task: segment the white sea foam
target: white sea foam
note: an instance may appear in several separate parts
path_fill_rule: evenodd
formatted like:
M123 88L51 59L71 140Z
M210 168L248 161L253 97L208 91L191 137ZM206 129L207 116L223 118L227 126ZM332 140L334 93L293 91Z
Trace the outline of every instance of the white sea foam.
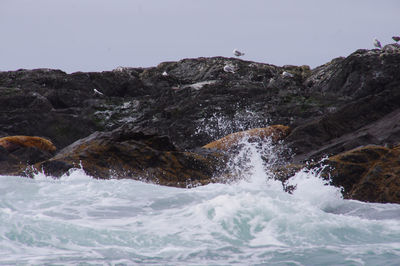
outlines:
M361 203L366 209L358 215L337 214L330 212L328 208L344 208L347 213L354 202L341 199L336 190L323 184L317 177L303 173L294 180L298 188L293 195L286 194L275 181L255 182L241 182L230 185L216 184L190 189L163 187L131 180L94 180L77 170L69 176L58 180L41 179L33 180L17 177L0 176L2 197L0 202L1 234L0 242L2 246L0 264L15 262L30 264L87 262L94 263L104 260L113 262L122 261L126 263L168 263L173 264L200 263L225 263L232 264L242 262L253 264L259 262L284 262L290 252L294 252L290 259L302 264L319 259L321 264L351 261L367 261L372 258L389 258L400 253L400 221L389 216L384 219L377 220L372 217L365 218L361 215L371 209L383 211L387 205ZM400 206L391 204L392 213L399 212ZM329 252L331 257L320 257Z
M297 187L292 195L283 191L281 183L273 179L269 163L274 164L279 162L278 149L266 141L264 145L246 144L236 156L243 159L232 160L231 167L245 169L237 172L244 177L241 181L230 184L214 184L188 189L165 187L132 180L96 180L86 175L81 169L77 169L57 180L39 174L33 179L0 175L0 264L40 265L48 264L147 264L187 265L192 264L225 264L330 265L334 264L349 265L397 265L400 261L400 206L396 204L374 204L342 199L338 189L328 185L314 173L302 171L289 181ZM268 164L261 158L269 155Z

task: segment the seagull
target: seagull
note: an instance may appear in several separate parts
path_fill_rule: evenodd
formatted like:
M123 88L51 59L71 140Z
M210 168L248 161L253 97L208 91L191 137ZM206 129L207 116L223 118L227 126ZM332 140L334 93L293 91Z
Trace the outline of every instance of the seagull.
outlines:
M93 89L93 90L95 94L104 95L104 94L96 89Z
M400 41L400 36L393 36L392 38L396 43Z
M381 48L382 48L380 41L376 38L373 39L373 44L375 47L380 49Z
M293 74L286 71L285 70L282 74L283 77L294 77L294 75Z
M168 74L165 70L162 74L162 76L168 76Z
M245 53L241 52L236 49L234 49L233 52L234 55L238 57L245 55Z
M234 73L235 73L234 68L233 66L229 65L225 65L223 69L225 72Z

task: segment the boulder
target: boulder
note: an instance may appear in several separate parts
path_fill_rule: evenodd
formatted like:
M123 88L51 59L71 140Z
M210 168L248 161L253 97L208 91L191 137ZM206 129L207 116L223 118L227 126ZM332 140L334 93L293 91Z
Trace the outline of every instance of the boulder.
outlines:
M31 136L9 136L7 137L0 138L0 168L1 174L13 175L17 175L22 174L28 169L30 165L37 163L50 158L55 155L56 148L53 143L49 140L41 137Z
M222 138L207 144L203 146L203 148L210 149L216 149L225 151L229 150L238 145L243 138L247 138L247 141L252 142L259 142L266 141L267 138L271 138L271 140L275 142L281 140L289 134L290 128L286 126L280 125L274 125L264 128L256 128L244 131L242 131L230 134Z
M49 140L41 137L31 136L10 136L6 137L0 138L0 145L8 151L13 151L21 147L34 147L41 150L53 152L57 150L53 143Z
M331 184L343 188L343 194L345 198L353 199L370 202L393 203L400 203L400 145L391 148L375 145L368 145L338 154L328 159L322 163L327 168L322 172L325 178L330 180Z
M77 141L59 152L55 157L35 165L37 171L44 171L47 175L58 177L66 173L71 168L81 168L88 174L95 178L106 179L116 178L117 179L126 178L145 181L163 185L179 187L187 187L214 182L213 178L218 172L218 167L222 165L223 155L205 150L196 152L178 151L167 136L161 136L147 132L136 132L128 127L122 127L110 132L96 132L87 137Z

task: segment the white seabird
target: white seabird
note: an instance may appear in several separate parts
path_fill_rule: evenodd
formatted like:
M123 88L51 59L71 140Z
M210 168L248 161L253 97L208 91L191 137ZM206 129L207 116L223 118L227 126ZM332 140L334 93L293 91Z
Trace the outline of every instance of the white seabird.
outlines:
M238 57L245 55L245 53L241 52L236 49L234 49L233 52L234 55Z
M93 89L94 93L100 95L104 95L104 94L96 89Z
M235 73L234 67L230 65L225 65L223 69L225 72L231 73Z
M392 38L396 43L400 41L400 36L393 36Z
M293 74L286 71L285 70L282 74L283 77L294 77L294 75Z
M375 47L380 49L381 48L382 48L380 41L376 38L373 39L373 44Z
M162 74L162 76L168 76L168 74L165 70Z

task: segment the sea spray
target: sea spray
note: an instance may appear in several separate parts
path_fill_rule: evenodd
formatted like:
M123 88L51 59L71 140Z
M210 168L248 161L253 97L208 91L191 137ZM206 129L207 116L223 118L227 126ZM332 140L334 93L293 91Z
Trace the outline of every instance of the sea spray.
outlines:
M235 181L228 184L213 184L186 189L161 186L128 179L118 180L98 180L86 175L82 169L76 169L56 180L39 173L32 179L0 175L0 265L35 265L52 264L75 265L122 265L143 264L188 265L194 264L233 265L393 265L400 264L400 206L396 204L373 204L341 199L340 188L332 187L319 177L318 172L301 171L288 181L296 188L292 194L284 192L281 181L275 180L272 167L281 163L280 144L274 146L269 140L262 142L249 142L244 138L228 164L229 170L236 175Z
M87 176L80 170L75 170L70 175L57 180L42 176L35 179L5 176L0 176L0 191L2 196L0 202L1 236L0 241L1 251L0 264L99 264L158 264L177 265L200 264L293 264L304 265L317 264L372 265L377 263L394 264L400 253L400 238L399 205L372 204L343 200L334 188L326 185L317 176L304 172L300 173L292 181L298 186L292 195L283 191L280 182L269 178L254 176L232 184L214 184L188 189L181 189L154 185L132 180L96 180ZM255 170L251 174L256 175L261 171ZM258 159L251 163L262 163Z
M210 141L218 139L235 132L242 131L253 128L266 127L269 122L269 118L260 115L260 114L249 109L245 109L239 108L239 104L236 104L235 109L241 111L237 111L233 114L231 116L218 114L218 111L208 117L202 118L194 122L197 124L195 133L193 137L195 138L201 135L206 135L210 140Z

